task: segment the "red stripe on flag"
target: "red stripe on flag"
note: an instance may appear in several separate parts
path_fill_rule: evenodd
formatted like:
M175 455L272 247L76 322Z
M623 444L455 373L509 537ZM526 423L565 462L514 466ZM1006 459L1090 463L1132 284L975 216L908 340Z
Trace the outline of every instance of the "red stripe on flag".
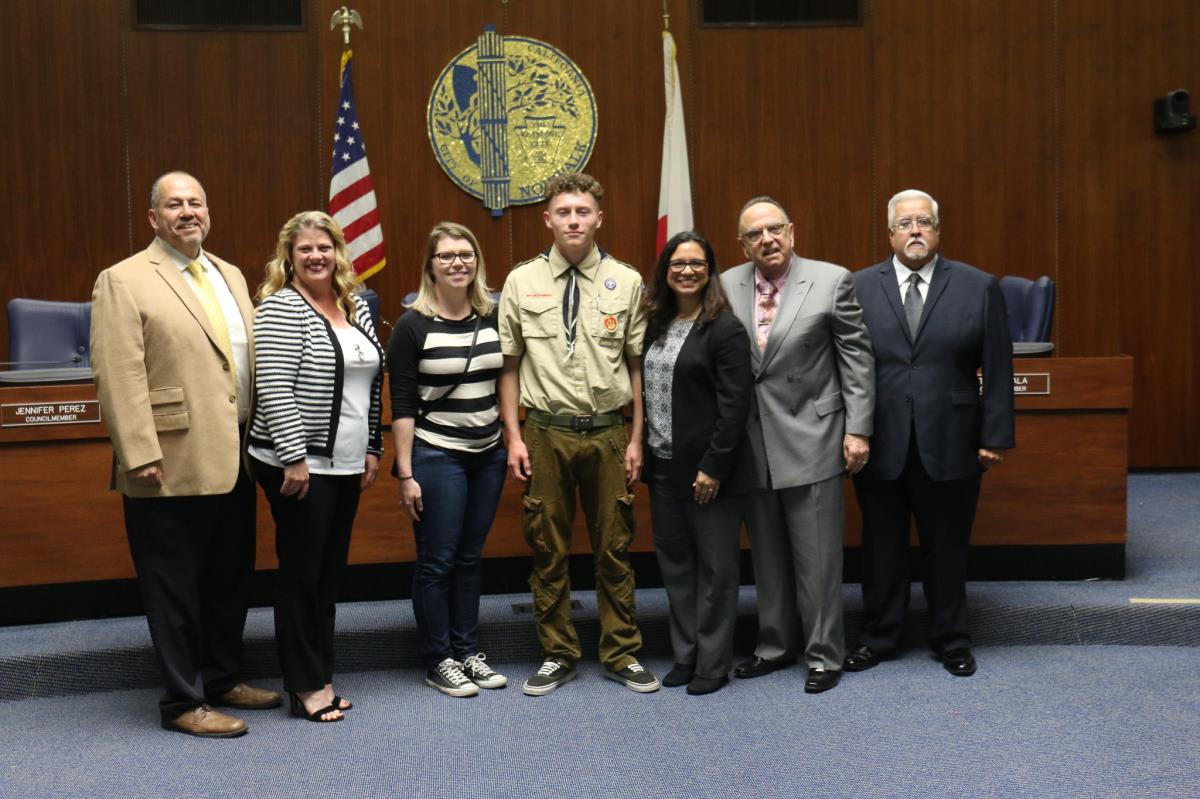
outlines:
M379 218L377 209L373 209L368 212L347 225L343 230L344 236L348 243L379 224Z
M373 190L372 178L368 175L350 185L330 199L330 206L332 213L336 213L345 207Z
M665 214L657 219L656 248L656 254L661 253L667 241L667 231L668 219Z
M376 264L384 257L384 246L381 242L379 245L364 253L354 260L354 265L356 274L360 274Z

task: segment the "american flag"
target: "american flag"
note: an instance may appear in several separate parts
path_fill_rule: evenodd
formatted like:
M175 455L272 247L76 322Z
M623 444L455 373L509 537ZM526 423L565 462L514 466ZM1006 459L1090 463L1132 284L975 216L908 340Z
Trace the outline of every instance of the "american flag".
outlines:
M346 49L341 57L340 91L333 142L329 212L343 229L351 261L360 280L365 279L386 266L385 250L374 191L361 130L354 105L351 72L352 51Z

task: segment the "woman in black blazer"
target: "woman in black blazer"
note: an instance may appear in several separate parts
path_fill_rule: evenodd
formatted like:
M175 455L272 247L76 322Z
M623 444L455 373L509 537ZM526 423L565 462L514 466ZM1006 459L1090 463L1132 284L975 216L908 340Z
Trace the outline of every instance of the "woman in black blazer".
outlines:
M749 490L748 471L740 466L741 451L752 388L749 336L731 312L717 276L715 256L709 243L695 232L683 232L669 240L659 257L649 298L647 343L643 359L646 461L642 479L649 484L654 542L670 605L670 628L675 664L662 683L669 687L687 684L689 694L708 694L725 685L732 662L740 562L739 535L744 499Z

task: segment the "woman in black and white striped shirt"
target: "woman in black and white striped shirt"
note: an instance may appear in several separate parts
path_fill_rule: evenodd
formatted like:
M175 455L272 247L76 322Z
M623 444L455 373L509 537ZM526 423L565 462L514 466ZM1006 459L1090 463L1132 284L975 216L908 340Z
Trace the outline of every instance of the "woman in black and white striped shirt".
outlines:
M496 384L502 365L495 304L487 288L484 262L476 237L464 226L444 221L433 228L427 241L418 296L397 323L387 348L397 469L402 507L412 521L417 553L412 593L428 685L450 696L475 696L480 688L501 688L508 680L490 668L476 645L482 549L500 499L508 459L501 440Z
M357 293L357 283L340 226L324 212L307 211L290 218L279 234L275 258L268 264L254 323L256 404L248 441L254 474L267 496L276 526L276 552L280 563L276 581L275 629L285 686L290 693L292 712L316 722L339 722L352 704L333 692L335 602L345 565L360 493L374 483L382 450L381 420L382 354L367 305Z

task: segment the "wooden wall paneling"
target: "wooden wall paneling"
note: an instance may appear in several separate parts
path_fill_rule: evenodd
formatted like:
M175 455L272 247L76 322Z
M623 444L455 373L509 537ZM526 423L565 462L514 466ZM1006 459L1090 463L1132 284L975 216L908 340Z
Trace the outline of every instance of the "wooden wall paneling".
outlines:
M316 149L316 65L310 54L321 20L313 20L308 32L133 31L129 33L128 77L135 250L144 246L154 234L145 219L150 184L160 173L177 168L194 173L208 192L212 228L205 247L241 267L253 289L262 278L262 268L273 252L278 231L296 211L324 207L326 190L319 190L311 163Z
M926 0L912 3L872 3L870 7L875 93L872 106L877 143L875 153L877 187L872 209L872 263L887 257L886 204L892 194L907 187L926 190L939 201L942 230L941 248L947 257L968 262L995 275L1013 274L1029 277L1055 273L1054 101L1048 80L1053 63L1052 3L963 3Z
M0 252L0 361L9 359L7 301L17 297L80 302L89 300L97 271L128 251L123 100L121 78L122 32L129 6L122 0L80 3L75 0L50 0L40 3L5 3L5 23L0 29L0 103L9 117L0 128L0 183L4 188L0 209L10 228Z
M1117 59L1106 56L1122 49L1110 11L1088 2L1060 2L1058 7L1060 32L1061 162L1061 263L1056 316L1059 355L1119 354L1122 350L1119 319L1122 285L1112 279L1109 265L1117 251L1117 237L1124 234L1117 222L1120 204L1113 200L1122 193L1119 182L1124 169L1118 158L1122 99L1114 89L1124 68ZM1148 109L1143 121L1149 125Z
M720 263L726 267L746 261L736 236L737 215L747 199L763 193L774 197L787 207L794 223L797 253L853 267L867 262L868 204L861 199L871 185L868 111L870 107L868 33L864 27L755 29L699 28L688 37L696 55L686 63L694 72L692 115L693 187L697 226L711 238Z
M1063 280L1059 288L1063 353L1119 352L1135 355L1135 404L1131 416L1130 466L1194 467L1200 463L1200 372L1196 368L1198 325L1196 262L1200 254L1200 196L1195 189L1200 175L1200 135L1156 136L1152 126L1152 100L1182 86L1200 92L1200 65L1192 55L1193 43L1200 34L1200 11L1187 0L1172 0L1153 4L1097 4L1071 1L1061 3L1063 86Z
M1177 1L1117 6L1121 38L1146 43L1135 52L1117 50L1113 55L1123 63L1118 84L1123 103L1119 127L1125 139L1119 157L1131 186L1116 199L1115 230L1120 233L1114 252L1122 253L1132 244L1131 258L1112 261L1112 279L1120 283L1122 350L1135 355L1135 373L1140 389L1130 426L1137 440L1130 457L1132 466L1200 466L1200 372L1196 362L1200 352L1200 319L1196 314L1196 298L1200 285L1195 273L1200 254L1200 133L1161 137L1152 131L1152 99L1184 85L1200 95L1200 64L1193 49L1200 34L1200 13L1194 3ZM1130 279L1130 269L1146 279Z
M1192 44L1200 35L1200 11L1188 0L1140 4L1067 0L997 4L921 0L868 4L865 26L830 29L699 29L689 0L671 0L689 127L697 227L712 239L723 266L743 260L733 229L740 203L760 191L779 195L796 216L798 251L858 268L887 254L882 205L893 190L910 185L925 187L943 202L945 252L993 272L1037 276L1058 265L1058 352L1063 355L1132 353L1137 356L1137 403L1131 421L1133 466L1200 465L1200 377L1195 366L1200 322L1196 287L1198 133L1166 138L1151 133L1151 100L1176 87L1200 91ZM178 165L196 172L212 195L212 251L237 262L255 284L282 222L300 208L324 206L340 37L325 26L335 0L309 0L309 30L300 33L132 32L126 0L52 1L15 5L0 39L0 98L22 115L0 131L0 147L17 155L0 166L6 213L17 231L0 257L0 298L88 299L97 271L145 245L150 233L144 213L149 180ZM601 245L647 272L651 264L662 123L660 4L604 0L587 6L487 0L359 0L367 29L354 32L359 110L365 125L391 264L370 284L382 294L384 319L398 316L400 298L418 284L420 243L432 222L451 217L478 233L497 287L511 265L548 245L540 206L513 208L497 220L447 179L430 152L423 113L437 72L490 21L505 33L541 37L567 52L590 77L600 110L599 140L589 167L609 190ZM6 319L0 306L0 350L7 352Z

